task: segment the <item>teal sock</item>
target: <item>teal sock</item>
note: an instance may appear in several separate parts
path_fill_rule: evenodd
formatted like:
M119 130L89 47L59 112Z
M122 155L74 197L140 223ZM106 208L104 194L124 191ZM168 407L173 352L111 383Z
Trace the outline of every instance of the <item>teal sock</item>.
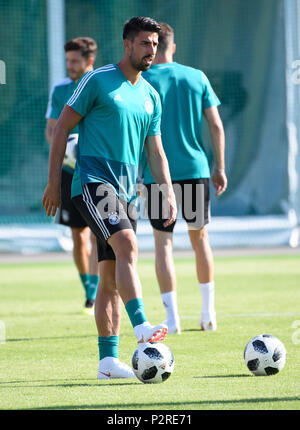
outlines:
M119 336L112 335L114 336L102 337L98 337L99 358L100 360L106 357L111 357L118 358L118 352Z
M147 319L144 311L144 307L143 300L139 298L128 301L125 307L126 310L130 319L132 326L134 327L147 321Z
M90 300L95 300L97 292L97 288L99 283L99 276L97 275L90 275L89 278L89 284L87 290L87 299Z
M87 272L86 274L79 274L81 281L87 295L87 293L90 280L90 276Z

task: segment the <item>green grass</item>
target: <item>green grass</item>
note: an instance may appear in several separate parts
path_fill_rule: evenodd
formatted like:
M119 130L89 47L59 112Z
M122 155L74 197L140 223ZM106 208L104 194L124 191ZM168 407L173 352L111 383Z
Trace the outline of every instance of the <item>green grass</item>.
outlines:
M181 336L167 336L166 343L173 351L176 361L174 374L164 383L156 385L145 385L137 380L126 380L100 381L96 379L98 363L97 333L93 318L81 314L84 298L82 289L73 263L4 264L0 269L0 319L6 326L6 343L0 343L0 409L89 409L116 410L120 409L183 410L203 409L207 410L252 409L278 410L289 409L300 409L300 333L300 264L298 256L285 256L265 257L216 258L216 305L218 320L218 332L201 332L198 325L201 303L201 298L195 275L194 260L189 258L175 259L178 279L178 297L183 331ZM273 334L281 339L287 350L287 362L285 368L277 375L266 377L253 377L243 362L243 350L249 339L261 333ZM143 286L146 314L152 323L160 323L165 317L151 260L139 260L139 271ZM136 344L128 318L123 308L122 326L120 340L120 358L129 364Z

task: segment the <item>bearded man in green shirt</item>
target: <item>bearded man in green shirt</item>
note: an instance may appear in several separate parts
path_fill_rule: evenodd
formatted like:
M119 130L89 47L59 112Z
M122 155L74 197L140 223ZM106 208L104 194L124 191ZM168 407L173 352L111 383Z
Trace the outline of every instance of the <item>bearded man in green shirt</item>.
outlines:
M144 146L151 171L157 183L166 185L165 199L168 212L165 227L174 222L176 215L176 204L167 161L161 142L160 131L161 106L159 96L152 86L141 76L142 71L146 71L151 65L157 49L160 26L152 18L136 17L126 22L123 30L124 56L118 64L110 64L85 74L79 82L75 91L62 112L55 129L50 155L48 184L45 190L42 202L48 216L55 214L59 204L61 168L69 132L79 123L79 136L76 167L72 183L72 194L73 202L86 220L97 238L100 266L100 280L95 307L95 317L98 330L99 360L98 379L134 377L130 367L118 360L118 346L120 326L121 298L124 304L138 343L164 340L167 333L167 326L163 324L151 326L145 314L141 285L136 268L137 260L136 217L134 213L137 194L138 171Z

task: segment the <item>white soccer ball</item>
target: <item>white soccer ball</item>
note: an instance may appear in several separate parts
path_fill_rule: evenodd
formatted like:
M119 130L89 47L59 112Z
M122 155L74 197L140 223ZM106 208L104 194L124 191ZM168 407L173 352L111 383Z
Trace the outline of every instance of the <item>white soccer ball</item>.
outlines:
M282 370L285 365L286 359L286 350L282 342L274 336L266 334L261 334L251 339L246 346L244 350L244 357L245 363L248 368L254 375L259 376L273 375Z
M145 343L139 344L132 357L132 367L134 372L138 379L144 383L161 383L168 379L174 370L175 363L173 354L169 348L164 344L160 342L147 342Z
M65 156L64 155L63 165L70 167L75 170L76 159L76 155L78 140L78 134L70 134L68 138L66 149Z

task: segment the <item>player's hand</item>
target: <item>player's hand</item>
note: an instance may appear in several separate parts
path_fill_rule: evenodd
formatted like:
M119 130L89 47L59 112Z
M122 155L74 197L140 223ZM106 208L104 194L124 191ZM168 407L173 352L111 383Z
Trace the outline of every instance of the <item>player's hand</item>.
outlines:
M42 204L46 212L47 216L55 216L56 212L60 205L60 184L49 184L49 182L45 190L42 200Z
M219 196L225 192L227 187L227 178L225 172L225 170L221 169L215 169L212 175L212 182L214 187L216 191L215 196Z
M173 189L174 188L172 188L168 195L167 199L168 207L168 218L164 223L163 225L165 228L175 222L177 214L177 207L175 195ZM163 211L164 209L164 203L163 205Z

